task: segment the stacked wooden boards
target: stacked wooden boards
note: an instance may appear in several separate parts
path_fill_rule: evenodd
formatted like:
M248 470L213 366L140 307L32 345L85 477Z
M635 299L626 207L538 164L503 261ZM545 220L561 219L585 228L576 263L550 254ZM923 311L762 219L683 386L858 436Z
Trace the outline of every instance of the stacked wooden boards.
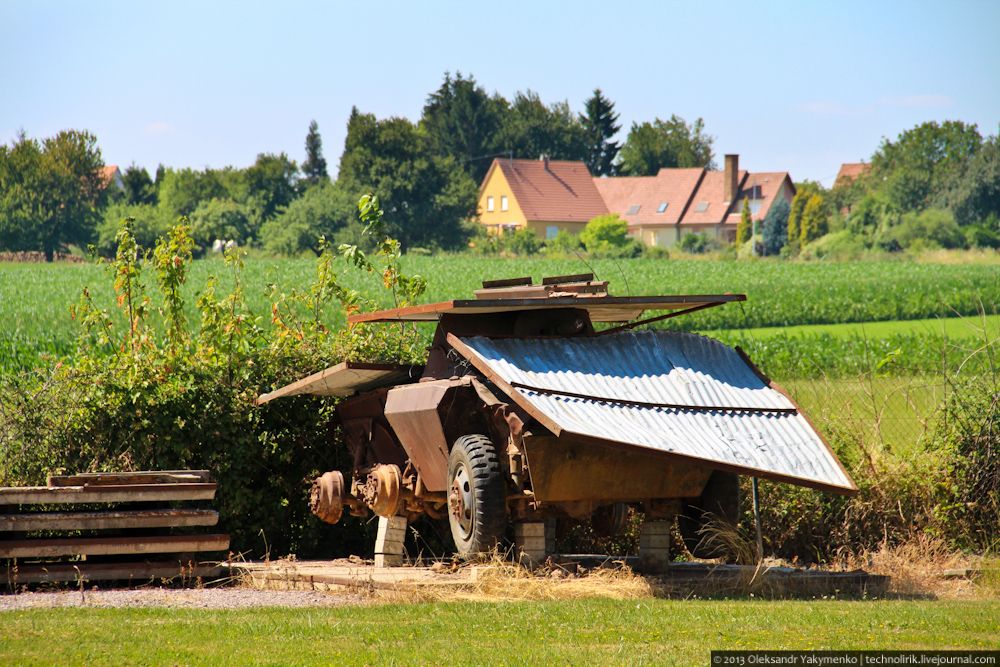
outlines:
M207 552L225 552L229 546L228 534L204 533L197 529L217 525L219 515L213 508L190 506L214 499L217 487L206 470L183 470L175 471L143 471L124 473L90 473L49 477L47 487L0 487L0 585L14 586L47 582L114 580L139 582L154 579L213 577L221 571L217 565L203 563Z

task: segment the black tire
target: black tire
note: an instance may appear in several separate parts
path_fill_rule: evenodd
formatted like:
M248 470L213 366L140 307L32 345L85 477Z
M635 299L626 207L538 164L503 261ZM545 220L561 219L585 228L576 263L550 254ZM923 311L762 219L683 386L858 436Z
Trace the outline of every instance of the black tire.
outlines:
M458 555L467 556L488 551L496 546L503 534L507 524L506 507L506 488L496 448L487 436L475 434L459 437L454 444L449 457L449 522Z
M591 526L596 536L601 537L616 537L624 533L626 527L628 516L628 506L624 503L615 503L613 504L600 507L593 514L591 518Z
M682 512L678 518L678 527L686 547L696 558L715 558L728 556L717 545L706 539L701 530L711 521L724 521L735 525L739 522L741 511L741 498L738 474L715 470L711 475L700 497L696 499L682 502Z

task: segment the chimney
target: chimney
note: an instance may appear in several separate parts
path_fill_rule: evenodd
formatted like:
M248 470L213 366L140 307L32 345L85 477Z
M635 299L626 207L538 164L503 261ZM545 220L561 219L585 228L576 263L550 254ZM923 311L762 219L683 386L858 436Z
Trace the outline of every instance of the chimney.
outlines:
M738 191L738 154L726 154L724 158L724 200L731 203L734 201Z
M543 168L547 171L549 171L549 156L546 154L542 154L539 159L543 164Z

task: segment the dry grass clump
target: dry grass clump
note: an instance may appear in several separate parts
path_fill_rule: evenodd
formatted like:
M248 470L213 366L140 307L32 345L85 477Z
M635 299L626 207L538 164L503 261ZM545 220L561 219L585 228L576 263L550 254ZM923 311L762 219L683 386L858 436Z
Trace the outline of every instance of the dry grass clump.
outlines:
M535 569L511 561L505 553L495 552L475 562L461 567L475 569L468 582L438 585L426 584L389 589L375 589L371 591L372 599L383 602L517 601L542 600L570 600L590 598L629 599L649 598L653 596L653 590L649 583L623 563L617 562L595 569L573 571L548 561Z
M843 553L832 563L833 567L846 570L862 569L871 572L891 576L888 594L906 597L922 597L948 599L1000 598L1000 559L983 556L967 555L950 548L943 539L917 533L907 542L895 546L882 545L877 549L851 553ZM967 571L983 574L969 577L958 575L944 576L947 571Z

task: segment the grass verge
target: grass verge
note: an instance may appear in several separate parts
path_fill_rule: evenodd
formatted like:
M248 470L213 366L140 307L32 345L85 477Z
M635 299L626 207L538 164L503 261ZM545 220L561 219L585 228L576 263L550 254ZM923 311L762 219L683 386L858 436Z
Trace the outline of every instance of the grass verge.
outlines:
M996 620L1000 615L1000 602L698 601L588 599L575 601L432 604L305 609L270 608L212 611L157 609L55 609L5 613L0 624L0 655L15 664L306 664L442 664L456 662L475 664L706 664L711 649L894 649L996 648Z

